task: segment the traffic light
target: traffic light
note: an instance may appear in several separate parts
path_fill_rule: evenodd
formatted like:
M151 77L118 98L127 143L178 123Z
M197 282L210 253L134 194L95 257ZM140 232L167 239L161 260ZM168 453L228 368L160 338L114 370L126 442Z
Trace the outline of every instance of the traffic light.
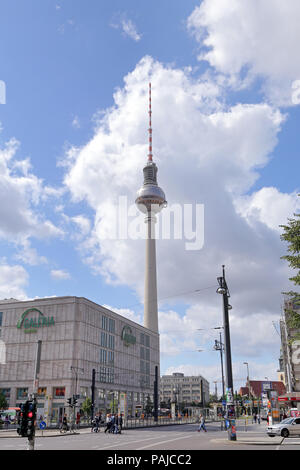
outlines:
M73 406L76 406L78 400L76 395L73 395Z
M34 401L30 401L28 404L27 413L27 436L30 437L34 436L35 432L36 414L36 404Z
M35 433L36 413L36 404L33 400L28 400L21 405L21 409L18 415L17 432L21 437L33 437Z
M70 398L67 399L67 400L69 407L73 407L73 401L72 397Z
M21 409L18 415L18 420L17 433L22 437L27 437L27 414L29 401L27 401L21 405Z

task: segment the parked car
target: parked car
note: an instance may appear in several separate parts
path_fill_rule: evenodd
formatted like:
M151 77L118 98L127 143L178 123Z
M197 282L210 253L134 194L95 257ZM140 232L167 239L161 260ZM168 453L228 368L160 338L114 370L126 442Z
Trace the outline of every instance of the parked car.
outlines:
M270 437L279 436L286 438L290 436L300 435L300 418L298 417L291 417L286 419L285 419L279 423L271 425L267 427L267 433Z

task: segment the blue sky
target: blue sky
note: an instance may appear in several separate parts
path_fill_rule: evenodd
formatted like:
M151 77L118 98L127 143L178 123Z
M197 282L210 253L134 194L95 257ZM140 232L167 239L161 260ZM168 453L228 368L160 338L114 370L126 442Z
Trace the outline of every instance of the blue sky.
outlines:
M289 288L287 267L280 259L285 249L277 226L299 209L299 104L292 101L292 86L300 77L298 23L300 11L296 1L288 0L284 7L276 0L271 11L269 0L263 0L254 7L250 0L240 4L234 0L229 11L228 0L194 1L164 0L159 2L78 0L62 1L2 0L0 19L0 79L6 84L6 104L0 104L0 134L1 166L5 178L0 225L0 261L1 297L31 298L58 295L82 296L117 309L131 318L142 321L143 265L143 243L101 241L97 220L110 223L102 203L115 202L117 197L126 194L133 203L135 193L142 183L142 169L147 153L147 102L148 80L153 82L153 113L154 155L159 167L159 181L170 202L205 203L205 245L199 252L188 252L176 242L157 241L159 298L169 298L160 303L161 372L181 370L187 373L201 373L211 381L220 373L219 356L212 348L217 335L210 329L221 324L221 302L215 294L216 277L221 274L221 264L226 264L233 304L237 306L232 318L233 358L236 389L242 384L245 374L243 362L248 360L254 377L262 380L266 376L275 378L280 345L273 323L279 320L283 289ZM250 326L261 322L261 330L270 332L267 340ZM4 149L11 148L11 155L7 160ZM202 293L194 294L195 289L207 288ZM200 354L195 352L199 346L205 350ZM277 60L269 53L276 49ZM142 153L135 145L145 146Z

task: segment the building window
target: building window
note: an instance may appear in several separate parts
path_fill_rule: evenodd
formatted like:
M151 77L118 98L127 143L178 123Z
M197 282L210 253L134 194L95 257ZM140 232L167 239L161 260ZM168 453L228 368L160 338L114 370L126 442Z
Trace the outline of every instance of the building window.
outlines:
M100 339L100 345L103 347L107 347L107 333L103 332L101 332Z
M17 399L26 399L28 396L28 388L17 388Z
M108 351L107 356L107 361L109 365L113 365L114 363L114 352L112 351Z
M37 393L39 398L40 397L45 397L47 392L47 388L45 387L39 387Z
M81 385L80 390L80 398L82 399L86 399L88 396L88 389L89 391L88 387L82 387Z
M108 328L108 318L106 316L102 315L102 329L107 330Z
M111 333L115 333L115 320L107 317L103 315L102 316L102 329Z
M145 336L142 332L140 335L140 342L143 346L145 342Z
M114 369L109 367L100 367L100 382L107 383L114 383Z
M56 387L53 389L54 393L53 394L55 398L58 398L65 397L65 387Z
M115 333L115 320L111 319L109 319L109 322L108 331L112 333Z
M2 394L5 398L8 402L10 398L10 393L11 389L9 388L1 388L0 390L0 394Z
M103 349L100 349L100 363L105 364L106 364L107 360L107 351Z
M115 344L115 337L111 335L109 335L108 338L108 348L114 350Z

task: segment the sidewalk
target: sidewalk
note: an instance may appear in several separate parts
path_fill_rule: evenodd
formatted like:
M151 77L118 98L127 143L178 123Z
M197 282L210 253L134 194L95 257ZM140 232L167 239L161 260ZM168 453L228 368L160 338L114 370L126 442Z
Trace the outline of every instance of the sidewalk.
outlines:
M273 437L269 437L266 432L267 423L263 421L261 424L253 423L249 420L247 426L245 426L244 419L245 418L241 418L236 421L236 434L237 438L236 441L230 441L228 438L228 432L224 430L224 438L218 438L213 440L216 442L227 442L233 445L243 444L256 445L280 445L284 438L280 436Z
M36 437L54 437L70 435L78 435L84 433L91 433L91 428L89 427L87 428L82 428L74 432L60 433L60 429L46 429L42 431L40 429L36 429L35 436ZM0 430L0 439L3 438L20 438L19 434L18 434L16 429L11 429L13 430Z

